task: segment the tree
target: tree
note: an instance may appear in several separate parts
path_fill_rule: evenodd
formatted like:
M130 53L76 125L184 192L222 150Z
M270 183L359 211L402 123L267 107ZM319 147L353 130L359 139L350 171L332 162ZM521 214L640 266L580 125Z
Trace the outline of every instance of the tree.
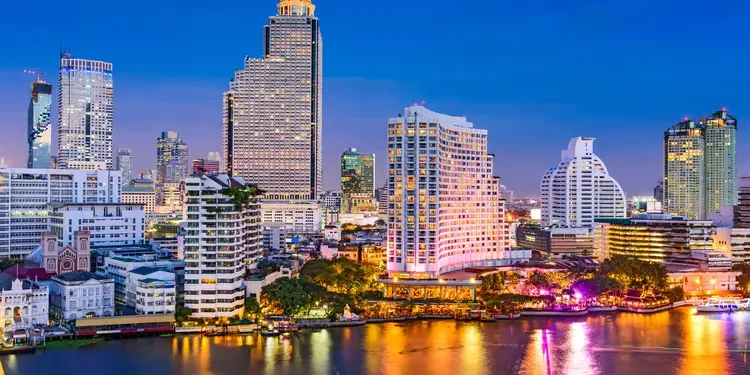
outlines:
M4 271L9 268L18 265L23 265L24 261L21 259L17 259L3 258L0 262L0 271Z
M537 288L548 288L552 286L552 283L547 273L534 271L530 273L529 277L527 282L531 285Z
M626 288L641 289L651 289L662 290L666 289L667 285L668 274L666 268L663 264L635 259L620 255L615 255L602 262L597 274L606 277L610 277L618 281Z
M741 273L736 279L738 283L738 289L744 290L746 294L750 291L750 263L740 263L742 264L737 264L732 267L732 271L739 272Z
M671 304L672 303L683 301L685 298L685 294L684 290L681 286L677 286L666 290L661 294L670 299Z
M255 297L245 298L245 313L254 316L261 314L262 310L260 305L258 301Z
M375 225L379 227L385 226L386 224L385 220L379 219L375 221Z
M175 320L180 323L188 320L192 313L192 310L188 308L181 307L176 309L175 314Z
M285 277L277 279L274 283L264 286L261 290L261 301L272 309L277 311L281 311L284 315L290 316L294 316L298 314L306 308L310 308L316 298L320 298L325 292L323 288L310 282L304 278L292 279Z

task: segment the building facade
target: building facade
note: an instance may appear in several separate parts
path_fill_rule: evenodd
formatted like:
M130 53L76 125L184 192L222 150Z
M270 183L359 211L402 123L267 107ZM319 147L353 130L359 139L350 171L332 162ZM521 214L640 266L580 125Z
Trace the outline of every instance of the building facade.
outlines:
M51 320L63 323L80 318L107 316L114 316L115 311L114 296L114 281L109 278L89 272L79 270L54 276L50 281L49 287L50 301L50 316Z
M119 203L121 198L121 173L117 171L95 171L50 169L0 168L0 257L8 257L19 259L37 249L41 233L49 230L49 205L57 203Z
M19 323L23 326L27 326L47 325L49 320L49 291L47 287L31 280L22 280L5 273L0 273L0 319L3 323L4 330L26 327L19 327Z
M405 108L405 117L389 118L388 129L388 195L389 199L387 244L388 268L390 274L418 278L436 278L441 272L458 267L502 259L510 246L504 219L504 202L499 195L499 179L493 176L493 155L487 153L487 130L474 128L465 118L437 113L420 106Z
M737 177L736 144L737 120L726 112L726 108L700 120L705 126L705 190L706 214L719 211L722 206L733 206L737 204Z
M297 234L308 235L318 233L322 230L322 214L321 205L316 201L284 201L264 200L261 205L262 215L262 221L268 223L277 223L284 224L288 234Z
M143 206L144 214L149 215L154 213L156 204L156 195L153 181L145 179L133 179L128 186L123 186L121 196L122 203L133 204L139 204Z
M174 280L147 277L137 281L135 307L136 314L141 314L145 315L154 314L174 314L176 309L176 285Z
M200 159L193 159L192 166L192 174L205 174L220 173L220 160L212 160L204 159L198 158Z
M634 216L630 218L601 218L597 220L594 232L595 253L602 259L614 254L627 256L649 261L660 262L677 262L691 257L691 252L698 250L713 250L712 229L712 222L703 220L689 220L667 214L644 214Z
M129 185L133 179L132 162L131 148L118 148L117 152L116 163L115 169L120 171L122 175L122 185L125 186Z
M572 228L529 226L520 225L516 229L516 235L517 247L521 249L528 249L534 252L534 257L551 257L556 258L564 256L594 256L594 237L591 228Z
M287 231L286 223L264 223L262 225L263 235L262 248L264 252L275 251L283 251L286 249Z
M256 184L265 191L267 199L298 200L317 200L322 192L322 41L317 18L314 14L315 7L310 0L280 0L277 15L270 17L269 24L264 27L263 59L246 58L242 69L236 71L223 100L223 148L224 166L230 175L239 176Z
M60 59L58 102L58 169L80 169L91 170L102 169L111 170L113 159L112 145L113 123L113 87L112 64L107 62L74 58L68 52L64 52Z
M323 193L321 200L323 207L329 212L340 212L342 201L342 190L330 190Z
M52 134L50 108L51 107L52 85L39 80L31 84L31 97L28 110L28 143L29 151L28 155L27 168L38 168L47 169L51 168L51 142Z
M186 179L187 195L185 217L186 228L185 243L185 307L193 310L192 318L211 318L218 317L227 318L244 313L244 298L245 294L243 279L246 270L254 268L261 255L260 196L240 178L223 175L203 175L199 177L190 177ZM249 194L247 201L236 202L236 195L226 195L241 190Z
M342 194L341 201L341 212L346 213L352 213L353 197L367 197L374 198L374 178L375 154L362 154L355 148L349 148L342 153L341 158L341 190Z
M586 138L578 137L571 140L567 149L562 151L561 162L547 171L541 180L541 206L542 216L541 225L546 226L558 226L570 228L592 228L596 217L627 217L626 197L623 190L614 178L610 176L605 164L593 151L594 138Z
M686 118L685 120L669 128L664 134L664 200L663 204L665 213L681 216L694 220L704 219L706 215L705 208L705 181L704 176L705 154L705 126Z
M64 245L73 244L74 232L83 231L90 233L91 246L133 245L142 243L146 240L144 236L145 228L145 215L143 207L139 204L115 203L95 204L64 203L66 204L53 204L49 213L51 230L57 232L60 243Z
M172 205L174 202L174 193L179 191L180 184L190 172L188 165L188 147L176 131L161 132L161 136L157 140L157 164L155 185L157 205Z

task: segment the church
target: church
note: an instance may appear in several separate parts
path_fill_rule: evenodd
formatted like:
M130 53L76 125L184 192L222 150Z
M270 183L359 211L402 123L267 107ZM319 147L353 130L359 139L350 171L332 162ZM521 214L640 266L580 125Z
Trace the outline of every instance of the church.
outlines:
M61 274L78 270L86 271L90 271L90 233L87 231L76 231L74 234L74 239L73 243L75 247L68 245L62 246L58 246L58 234L55 232L45 232L41 234L41 246L27 257L27 262L32 266L41 267L48 273Z

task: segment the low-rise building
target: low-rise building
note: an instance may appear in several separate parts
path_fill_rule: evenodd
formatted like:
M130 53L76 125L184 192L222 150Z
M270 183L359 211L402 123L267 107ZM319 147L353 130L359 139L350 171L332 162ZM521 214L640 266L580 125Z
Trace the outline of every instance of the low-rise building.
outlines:
M255 298L260 300L260 294L263 287L272 283L282 276L281 271L277 271L266 274L261 274L259 273L251 274L245 279L246 293L246 298Z
M672 262L689 257L694 250L713 250L712 233L712 222L708 220L688 220L682 217L665 214L644 214L634 216L630 218L598 218L595 223L594 238L595 251L598 257L604 258L614 254L623 255L643 260L659 262Z
M594 254L594 237L590 228L572 228L550 227L543 227L535 225L522 225L517 227L516 232L516 244L518 248L533 250L535 257L559 257L572 255L581 256L590 256Z
M62 245L69 245L73 243L73 234L78 231L86 231L90 233L91 246L139 244L144 242L145 218L143 207L139 204L120 204L114 203L90 204L54 204L50 213L50 224L51 230L56 232Z
M135 300L137 281L146 278L170 280L175 283L176 295L179 303L182 301L184 290L184 269L185 265L183 260L171 259L160 259L149 257L106 257L104 260L104 266L98 274L106 276L114 280L114 284L115 303L135 308Z
M135 310L136 314L174 314L176 307L176 302L177 291L173 273L148 267L141 267L133 271L133 277L131 277L131 283L134 290L134 295L132 306Z
M3 322L6 332L38 325L47 325L49 318L49 292L47 287L31 280L22 280L5 273L0 273L0 321Z
M269 200L261 202L262 221L266 223L282 223L286 225L288 234L311 234L320 232L322 228L322 216L321 205L316 201L277 201Z
M283 223L271 223L267 222L265 223L261 223L263 237L262 246L263 251L282 251L286 249L287 233L287 226Z
M50 319L63 323L83 317L113 316L115 312L114 291L114 279L88 272L79 270L54 276L51 280L49 291L50 297Z
M737 277L741 272L723 271L701 271L694 268L683 268L679 267L668 267L668 284L673 287L680 286L688 296L694 296L703 297L725 293L729 291L736 291L738 286Z
M341 240L341 228L335 225L328 225L325 227L324 234L324 240L327 241L336 241L336 242Z

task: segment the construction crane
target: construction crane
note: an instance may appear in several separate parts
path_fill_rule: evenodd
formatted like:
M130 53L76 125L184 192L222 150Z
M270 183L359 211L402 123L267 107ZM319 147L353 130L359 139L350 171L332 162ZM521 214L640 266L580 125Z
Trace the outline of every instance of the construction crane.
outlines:
M46 74L42 71L28 70L23 70L24 73L35 74L37 75L37 82L39 83L43 82L41 79L41 75Z

